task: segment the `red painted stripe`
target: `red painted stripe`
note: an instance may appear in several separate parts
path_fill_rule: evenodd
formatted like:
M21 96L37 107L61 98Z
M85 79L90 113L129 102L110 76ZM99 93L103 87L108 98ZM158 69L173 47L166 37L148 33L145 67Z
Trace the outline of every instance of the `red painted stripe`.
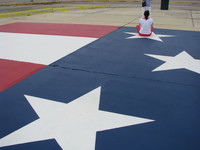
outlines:
M89 37L98 38L102 37L111 32L119 28L119 26L113 26L95 25L89 25L71 24L63 24L45 23L24 23L20 22L18 23L14 23L0 26L0 32L22 33L35 34L55 35L70 36Z
M6 89L12 86L18 82L29 76L34 73L38 71L44 67L45 67L45 65L35 64L22 62L14 61L10 60L0 59L0 92L1 92Z

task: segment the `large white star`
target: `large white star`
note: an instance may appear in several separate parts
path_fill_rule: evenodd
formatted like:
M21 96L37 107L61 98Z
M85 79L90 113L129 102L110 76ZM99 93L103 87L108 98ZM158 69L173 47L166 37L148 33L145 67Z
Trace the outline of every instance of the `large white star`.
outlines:
M171 69L187 69L189 70L200 74L200 59L195 59L191 56L185 51L182 52L175 56L174 57L170 56L155 55L149 54L145 54L145 55L161 60L165 62L165 63L153 70L154 71L173 70Z
M142 38L146 38L158 41L163 42L160 38L161 37L174 37L174 35L166 35L154 34L156 33L152 32L151 36L141 36L137 33L129 32L124 32L127 34L134 35L127 38L125 39L131 39Z
M88 93L67 104L31 96L25 96L40 118L5 137L0 140L0 147L18 144L44 140L49 139L55 139L60 146L64 150L94 150L95 148L96 132L110 129L139 124L154 121L137 117L130 116L113 113L99 110L100 94L100 87Z

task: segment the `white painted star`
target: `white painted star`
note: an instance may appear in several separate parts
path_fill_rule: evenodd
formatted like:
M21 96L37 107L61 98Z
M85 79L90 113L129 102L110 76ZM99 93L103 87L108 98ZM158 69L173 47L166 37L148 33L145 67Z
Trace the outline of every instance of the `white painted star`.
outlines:
M155 55L149 54L145 54L145 55L161 60L165 62L165 63L153 70L154 71L173 70L171 69L183 69L183 68L200 74L200 59L195 59L191 56L185 51L182 52L175 56L174 57L170 56Z
M163 42L160 38L161 37L174 37L174 35L166 35L154 34L156 33L152 32L151 36L141 36L137 33L129 32L124 32L127 34L134 35L127 38L125 39L133 39L142 38L146 38L158 41Z
M130 116L113 113L99 110L100 94L100 88L98 88L86 94L67 104L31 96L25 96L29 102L40 118L5 137L0 140L0 147L31 142L44 140L49 139L55 139L60 146L64 150L94 150L95 148L96 132L105 130L127 126L145 123L153 121L154 120L145 119L137 117Z

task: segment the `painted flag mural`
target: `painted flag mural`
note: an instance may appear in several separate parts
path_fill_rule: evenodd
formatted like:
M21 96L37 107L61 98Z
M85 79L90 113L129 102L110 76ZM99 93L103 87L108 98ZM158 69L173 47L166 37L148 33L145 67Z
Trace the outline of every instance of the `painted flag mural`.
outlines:
M176 30L156 29L150 37L139 37L134 27L102 26L92 25L53 24L43 23L14 23L0 26L0 123L0 150L35 150L39 149L46 150L150 150L195 150L200 149L199 141L200 137L200 50L198 45L200 37L200 32Z

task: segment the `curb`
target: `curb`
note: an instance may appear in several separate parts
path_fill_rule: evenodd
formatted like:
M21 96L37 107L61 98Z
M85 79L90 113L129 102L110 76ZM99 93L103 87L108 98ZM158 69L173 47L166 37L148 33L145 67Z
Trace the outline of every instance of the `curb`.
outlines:
M5 13L0 13L0 17L12 17L16 16L31 15L35 14L50 13L64 11L76 10L85 9L92 9L106 7L110 5L84 5L82 6L67 7L51 8L36 9L34 10L21 11L17 12Z
M69 1L62 1L46 2L35 2L19 3L4 4L0 4L0 6L12 6L27 5L35 5L50 4L54 4L65 3L80 2L141 2L141 0L71 0ZM175 4L200 4L200 2L170 2L168 3ZM152 3L162 3L159 1L152 1Z

